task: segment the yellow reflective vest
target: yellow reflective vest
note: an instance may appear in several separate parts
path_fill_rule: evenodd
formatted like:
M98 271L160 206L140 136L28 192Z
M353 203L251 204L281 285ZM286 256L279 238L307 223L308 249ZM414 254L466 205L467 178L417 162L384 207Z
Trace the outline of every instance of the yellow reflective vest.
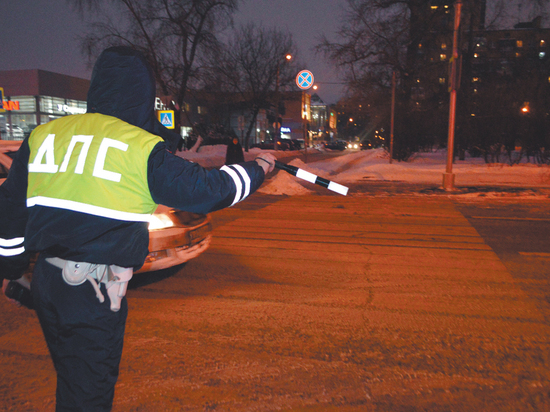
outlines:
M157 206L153 200L148 188L147 173L147 164L150 152L162 139L116 118L96 113L69 116L43 125L35 129L29 139L30 152L28 170L27 206L44 206L70 210L97 216L127 221L147 221Z

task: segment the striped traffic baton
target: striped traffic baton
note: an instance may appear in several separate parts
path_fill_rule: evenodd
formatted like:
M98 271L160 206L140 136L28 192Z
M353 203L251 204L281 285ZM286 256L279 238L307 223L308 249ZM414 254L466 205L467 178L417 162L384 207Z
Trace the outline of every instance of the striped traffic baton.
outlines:
M347 195L349 188L347 187L320 177L295 166L285 164L279 161L275 161L275 167L279 169L283 170L299 178L307 181L324 187L330 190L345 196Z

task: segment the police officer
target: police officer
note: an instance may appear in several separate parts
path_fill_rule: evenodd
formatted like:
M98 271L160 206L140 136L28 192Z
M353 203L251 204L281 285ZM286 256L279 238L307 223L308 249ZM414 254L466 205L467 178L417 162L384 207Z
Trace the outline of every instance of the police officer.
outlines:
M154 113L155 83L150 67L141 53L126 47L113 47L104 51L95 64L89 89L87 114L69 116L38 126L23 143L14 160L8 178L0 188L0 274L5 288L8 279L19 279L28 265L30 253L39 252L31 283L35 308L57 373L57 411L107 411L111 409L122 350L127 307L124 294L133 269L141 267L148 253L148 220L158 204L198 213L206 213L230 206L246 198L260 186L266 173L273 171L275 157L269 154L260 155L256 160L209 171L172 154L171 143L160 138L170 135L160 128Z

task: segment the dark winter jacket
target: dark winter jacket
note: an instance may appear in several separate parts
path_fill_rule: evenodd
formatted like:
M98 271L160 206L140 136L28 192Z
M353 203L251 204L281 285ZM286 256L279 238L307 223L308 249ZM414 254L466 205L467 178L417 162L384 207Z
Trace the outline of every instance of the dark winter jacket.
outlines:
M230 206L254 192L263 183L264 171L255 161L209 171L170 153L169 144L158 137L164 127L156 120L154 110L155 86L151 71L142 55L130 49L117 47L105 50L94 67L88 98L88 114L65 117L37 127L23 143L14 160L7 179L0 189L0 277L14 279L20 277L28 262L30 253L40 252L70 260L138 268L142 265L148 253L148 218L158 204L198 213L205 213Z

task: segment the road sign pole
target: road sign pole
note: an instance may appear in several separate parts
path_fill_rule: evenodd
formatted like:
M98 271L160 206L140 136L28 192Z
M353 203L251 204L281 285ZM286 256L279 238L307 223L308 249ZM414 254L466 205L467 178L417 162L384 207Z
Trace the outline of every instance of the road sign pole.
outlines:
M314 82L314 78L313 73L308 70L301 70L296 77L296 83L299 88L305 91L313 86ZM304 102L302 102L302 106L301 111L302 111L303 127L304 147L305 157L305 161L307 164L307 148L309 140L309 134L307 130L307 120L304 115Z

